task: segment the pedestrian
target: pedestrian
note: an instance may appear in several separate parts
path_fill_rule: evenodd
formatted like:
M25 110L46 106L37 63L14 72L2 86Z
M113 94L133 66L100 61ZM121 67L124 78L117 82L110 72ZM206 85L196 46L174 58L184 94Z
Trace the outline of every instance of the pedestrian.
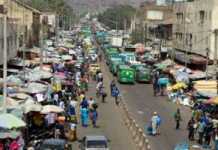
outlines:
M96 108L95 108L91 110L90 114L90 118L92 122L93 127L96 128L97 127L96 124L98 117L98 113Z
M67 113L70 118L71 121L74 117L76 117L76 112L75 105L77 105L72 102L74 101L71 101L68 106L67 109Z
M97 82L103 82L103 74L100 70L97 75Z
M54 101L54 105L58 105L59 103L59 95L56 93L54 93L53 97Z
M153 89L153 95L156 96L157 96L157 95L159 91L158 81L157 83L158 80L155 79L152 81Z
M180 127L180 121L182 120L181 115L179 107L174 115L174 117L176 124L176 129L178 130Z
M89 104L86 98L85 96L80 104L81 107L84 108L88 108Z
M120 94L120 93L119 89L115 86L112 90L112 96L113 96L115 100L115 104L118 105L119 105L119 102L118 97Z
M215 146L214 145L215 148L213 149L218 150L218 125L216 125L216 128L214 130L214 144Z
M208 149L209 147L211 142L211 138L213 130L213 123L210 119L209 122L206 124L204 132L204 136L205 140L204 139L205 143L205 145Z
M193 117L189 120L187 127L189 134L188 132L188 137L190 141L193 141L194 140L195 126L195 121Z
M45 117L45 118L47 125L48 130L49 129L53 129L53 128L55 125L55 120L57 119L57 115L54 113L48 113Z
M80 108L81 118L81 122L83 127L88 127L88 126L89 112L87 107L82 107Z
M90 97L88 101L89 106L89 110L92 110L93 108L93 104L97 103L96 102L93 98L94 97Z
M65 109L65 104L63 100L62 99L59 103L59 107L63 109L64 111Z
M198 134L199 140L198 138L198 142L201 146L203 143L203 138L206 125L204 121L202 120L200 120L198 124L198 129L197 127Z
M115 86L116 86L116 82L115 79L113 79L110 84L111 97L112 95L112 91Z
M19 149L17 150L24 150L25 142L22 136L23 135L21 135L17 137L17 142L19 146Z
M106 91L105 91L103 86L100 90L101 100L102 98L102 103L105 103L105 98L106 100L107 95Z
M101 81L97 83L96 90L96 97L98 98L100 95L100 91L102 90L103 86L103 81L102 83Z
M9 146L9 150L19 150L20 147L16 139L12 141Z
M99 62L103 61L102 60L102 54L100 53L98 54Z
M157 135L158 121L158 116L157 112L154 112L152 117L151 120L152 134L152 135L156 136L154 135Z
M152 81L153 89L153 93L155 97L159 91L158 81L159 77L159 72L157 71L155 71L153 75Z

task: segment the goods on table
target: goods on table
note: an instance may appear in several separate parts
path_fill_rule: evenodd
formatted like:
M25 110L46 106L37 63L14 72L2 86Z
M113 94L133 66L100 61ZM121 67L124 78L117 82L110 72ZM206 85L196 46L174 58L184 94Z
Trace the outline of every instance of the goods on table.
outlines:
M213 80L205 81L207 80L200 80L202 81L198 81L194 82L194 87L198 93L204 95L204 96L213 97L217 96L217 82Z

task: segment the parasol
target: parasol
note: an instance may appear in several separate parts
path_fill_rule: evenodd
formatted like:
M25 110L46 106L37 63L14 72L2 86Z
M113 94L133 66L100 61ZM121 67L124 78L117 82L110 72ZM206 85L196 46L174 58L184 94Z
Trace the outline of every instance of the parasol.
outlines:
M42 105L35 103L26 103L26 105L25 103L23 107L24 113L35 112L40 112L42 109Z
M1 114L0 115L0 128L9 129L16 128L25 127L26 125L26 123L22 120L18 118L11 114L5 113Z
M72 60L72 56L70 55L63 55L62 54L61 59L66 61L67 60Z
M22 132L10 130L1 130L0 133L0 139L4 139L8 138L15 139L22 134L20 133Z
M43 84L34 82L32 82L28 84L30 85L26 86L28 87L24 89L25 91L26 92L30 94L33 94L45 92L47 90L47 86Z
M43 114L54 113L60 113L64 111L63 109L58 106L54 105L46 105L42 107L44 108L41 110L42 115Z

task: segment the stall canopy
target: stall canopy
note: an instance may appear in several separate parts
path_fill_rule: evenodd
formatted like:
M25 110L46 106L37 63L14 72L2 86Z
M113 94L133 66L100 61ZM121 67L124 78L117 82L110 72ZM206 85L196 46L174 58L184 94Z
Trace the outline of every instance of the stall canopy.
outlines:
M0 130L0 139L4 139L8 138L15 139L22 134L20 133L22 132L10 130Z
M55 113L60 113L64 111L63 109L58 106L54 105L46 105L44 106L43 107L43 108L41 112L42 114Z
M26 123L22 120L18 118L11 114L5 113L1 114L0 115L0 128L7 129L18 128L25 127L26 125Z
M214 97L206 101L204 101L205 104L209 104L218 105L218 97Z

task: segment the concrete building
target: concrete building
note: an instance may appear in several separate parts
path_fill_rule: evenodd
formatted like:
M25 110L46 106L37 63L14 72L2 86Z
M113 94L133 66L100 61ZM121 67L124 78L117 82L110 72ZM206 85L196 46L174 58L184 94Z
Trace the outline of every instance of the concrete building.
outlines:
M54 36L57 23L56 20L57 22L56 17L57 19L56 14L57 13L51 12L42 12L40 18L40 22L42 22L44 33L43 31L44 35L45 36L49 37Z
M173 19L172 21L173 15L172 10L173 10L171 5L157 5L155 1L153 2L146 2L141 4L140 8L143 13L144 17L144 22L143 22L145 26L146 38L147 44L149 40L150 41L155 41L156 39L165 41L165 45L168 45L170 42L172 38L172 25Z
M40 12L37 10L17 0L0 0L0 7L1 9L6 8L7 12L7 17L8 23L7 21L8 27L8 49L9 49L8 53L9 59L16 56L17 52L18 49L23 46L31 47L33 45L38 45L39 43L40 29ZM0 37L1 41L0 42L0 50L3 46L3 18L3 14L0 13L0 31L1 29ZM0 54L1 56L2 51L1 49Z
M186 2L175 2L173 8L174 23L173 26L173 43L174 47L176 50L185 51L189 53L191 53L198 54L203 56L207 56L207 52L209 49L209 58L212 59L216 59L216 56L215 43L218 43L218 42L214 40L217 35L215 35L215 30L218 29L218 1L216 0L192 0L194 1Z

